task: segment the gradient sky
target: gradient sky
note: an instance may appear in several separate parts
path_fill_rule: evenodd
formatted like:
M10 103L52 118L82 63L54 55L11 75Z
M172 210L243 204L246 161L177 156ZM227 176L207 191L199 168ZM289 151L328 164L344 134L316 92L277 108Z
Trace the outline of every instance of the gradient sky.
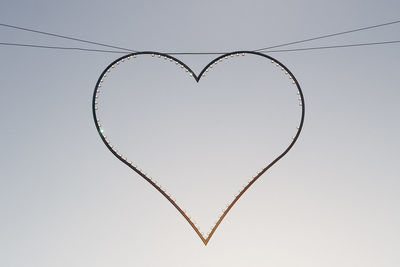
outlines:
M192 266L271 266L278 267L301 266L396 266L400 264L400 188L398 165L400 154L398 104L400 97L398 73L400 59L399 44L356 48L280 53L271 53L294 73L304 91L307 111L303 132L292 151L251 187L226 217L206 248L179 213L158 193L137 175L112 156L102 143L92 122L91 99L94 86L100 74L118 55L97 53L45 50L29 48L0 47L0 110L2 126L0 144L0 266L158 266L169 267ZM139 65L126 65L125 73L116 71L108 85L119 93L104 95L104 119L117 142L172 192L198 222L207 229L241 185L290 140L299 115L295 89L279 70L269 63L247 56L236 60L234 64L223 63L198 84L184 72L174 66L149 57ZM0 3L0 22L141 50L153 50L163 52L249 50L354 28L398 20L399 1L145 1L100 1L96 2L68 1L4 1ZM399 40L400 25L386 27L297 46L300 47L363 42ZM0 28L1 42L21 42L41 44L77 46L81 44L8 29ZM210 56L178 56L197 72L214 57ZM256 133L248 130L258 126ZM264 151L272 152L263 158Z

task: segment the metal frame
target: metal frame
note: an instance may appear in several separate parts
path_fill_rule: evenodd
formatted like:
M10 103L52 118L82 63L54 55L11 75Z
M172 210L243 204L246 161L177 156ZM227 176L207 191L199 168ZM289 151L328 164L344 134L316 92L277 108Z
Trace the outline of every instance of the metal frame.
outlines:
M297 80L287 67L273 57L258 52L250 51L235 51L219 56L206 65L198 76L184 63L178 59L167 54L157 52L147 51L128 54L117 59L107 66L107 67L101 74L96 84L92 101L92 112L96 128L103 142L113 155L138 174L163 195L181 214L195 231L205 245L207 244L224 218L239 199L250 187L257 180L270 168L289 152L296 142L301 132L303 126L305 114L305 104L302 90ZM152 54L150 55L165 57L179 63L182 66L187 69L196 82L199 82L201 78L209 67L224 57L233 55L250 54L260 56L270 60L278 65L285 70L294 82L298 90L300 98L299 98L302 111L300 123L297 129L296 135L294 136L292 141L282 153L258 173L238 194L225 210L217 222L213 227L209 235L205 238L193 222L188 216L170 196L158 185L135 166L130 163L112 149L102 132L96 114L97 94L99 91L100 85L108 70L115 64L124 59L141 54Z

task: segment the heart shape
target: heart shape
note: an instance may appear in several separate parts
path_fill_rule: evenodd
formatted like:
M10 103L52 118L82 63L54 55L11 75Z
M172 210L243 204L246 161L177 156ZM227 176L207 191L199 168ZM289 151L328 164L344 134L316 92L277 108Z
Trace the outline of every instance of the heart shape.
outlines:
M138 174L162 194L181 214L191 226L206 246L207 244L224 218L239 199L254 182L271 167L287 154L296 142L301 132L304 123L305 105L302 91L296 79L289 69L276 59L267 55L261 53L250 51L238 51L227 53L216 58L205 66L198 76L188 66L178 59L163 53L147 51L129 54L121 57L112 62L101 74L96 84L92 101L92 108L93 116L96 128L103 142L113 155ZM185 212L165 190L150 177L115 149L108 138L104 135L103 130L97 115L98 105L98 99L102 84L108 73L117 65L124 61L133 59L140 55L150 55L156 57L167 59L175 63L185 70L198 82L214 65L223 60L233 57L247 54L257 55L269 60L287 74L292 81L297 87L299 104L302 112L300 122L297 127L297 131L291 142L282 153L278 156L266 166L245 185L223 212L211 230L207 235L203 234L191 219Z

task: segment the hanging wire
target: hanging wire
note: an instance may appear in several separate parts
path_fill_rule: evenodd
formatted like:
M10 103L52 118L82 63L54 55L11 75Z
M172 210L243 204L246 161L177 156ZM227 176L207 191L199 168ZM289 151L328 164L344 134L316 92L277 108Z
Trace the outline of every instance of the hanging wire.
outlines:
M362 31L380 27L382 27L394 24L400 23L400 19L395 21L389 22L370 26L354 29L325 35L314 37L302 40L285 43L281 44L253 50L255 52L262 51L270 49L275 48L296 44L312 41L331 37L336 36Z
M46 35L59 38L76 41L91 44L97 45L110 48L113 48L126 51L129 52L138 52L138 51L131 49L106 44L87 40L58 34L32 29L26 28L13 25L0 23L0 26L11 28L19 30L31 32L39 34Z
M52 49L61 50L74 50L78 51L95 52L111 53L126 54L130 52L124 51L111 50L95 49L76 47L54 46L40 45L32 44L20 43L16 43L0 42L0 45L7 46L27 47L36 48Z
M307 47L303 48L283 49L272 50L264 51L260 51L260 53L268 54L269 53L290 52L315 50L328 49L342 48L355 47L367 46L378 45L391 44L400 43L400 40L395 40L393 41L388 41L376 42L364 43L348 44L327 46ZM111 53L116 54L126 54L129 52L113 50L93 49L77 47L52 46L31 44L19 43L14 43L0 42L0 45L7 46L25 47L38 48L48 49L63 50L69 50L91 52ZM183 53L164 53L170 55L205 55L202 53L195 53L197 54L181 52ZM227 53L229 52L221 53L213 53L218 55Z
M255 52L280 52L299 51L330 48L338 48L337 46L331 47L323 47L299 48L294 50L290 49L269 51L271 49L296 44L317 40L335 36L347 34L391 25L400 23L400 20L364 27L354 29L310 38L276 45L253 50ZM91 44L124 51L119 53L135 52L139 51L136 49L131 49L88 40L43 31L8 24L0 23L0 26L11 28L18 30L26 31L49 36ZM96 52L118 53L118 51L112 50L91 49L78 47L71 47L51 46L27 44L14 44L14 46L19 46L43 48L47 48L69 50L91 51ZM227 53L227 52L164 52L165 54L176 55L219 55ZM359 44L343 45L339 47L359 46L388 43L393 43L398 41L391 41L387 42L383 42ZM13 45L10 43L4 43L1 45Z

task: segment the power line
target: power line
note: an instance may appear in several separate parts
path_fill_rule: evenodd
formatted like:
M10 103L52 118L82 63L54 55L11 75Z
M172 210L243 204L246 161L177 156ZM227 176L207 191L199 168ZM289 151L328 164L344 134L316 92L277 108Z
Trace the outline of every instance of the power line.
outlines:
M400 19L396 21L394 21L375 25L364 27L346 31L325 35L292 42L286 43L281 44L253 50L255 52L264 52L269 49L307 42L330 37L371 29L390 25L400 23ZM121 50L125 52L138 52L138 50L131 49L92 41L77 38L58 34L31 29L7 24L0 23L0 26L8 27L10 28L42 34L60 38L82 42L101 46ZM175 55L217 55L224 54L227 52L169 52L171 53L165 52L166 54ZM77 48L52 47L55 49L63 49L76 50L91 51L104 52L117 53L117 51L102 50L81 48L75 47ZM18 44L21 46L27 46L22 44ZM286 52L292 50L283 50ZM35 45L28 45L33 47ZM304 49L309 50L308 47ZM293 50L294 51L300 51L298 50Z
M19 30L21 30L35 33L56 37L71 40L85 43L97 45L110 48L113 48L126 51L129 52L138 52L138 51L126 48L115 46L97 42L67 36L53 33L36 30L7 24L0 23L0 26L2 26Z
M309 47L302 48L284 49L262 51L258 51L265 54L270 53L288 52L303 51L315 50L328 49L341 48L356 47L377 45L390 44L400 43L400 40L393 40L395 41L390 41L374 42L366 43L348 44L327 46ZM113 54L127 54L127 52L121 51L110 50L94 49L75 47L50 46L42 45L29 44L17 43L12 43L0 42L0 45L8 46L27 47L48 49L65 50L70 50L90 52L115 53ZM171 55L204 55L204 53L195 53L197 54L181 52L183 53L164 53ZM226 54L221 52L222 53L212 53L215 54Z
M306 39L277 45L272 46L254 50L252 51L256 52L261 51L269 49L281 47L290 45L295 44L322 39L335 36L347 34L365 30L381 27L390 25L400 23L400 20L396 20L398 21L394 21L376 25L365 27L355 29L336 33L320 36Z

